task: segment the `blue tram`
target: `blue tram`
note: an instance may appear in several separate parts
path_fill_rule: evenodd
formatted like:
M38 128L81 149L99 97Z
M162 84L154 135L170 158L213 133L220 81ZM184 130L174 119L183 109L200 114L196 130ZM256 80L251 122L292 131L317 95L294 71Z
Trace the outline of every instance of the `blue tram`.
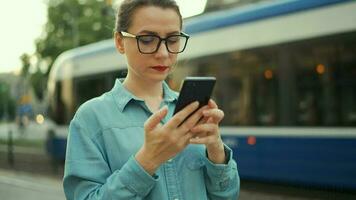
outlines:
M216 76L217 82L213 97L226 114L221 127L222 139L233 149L241 178L317 187L356 190L356 27L356 1L338 0L285 0L283 1L264 1L254 4L206 14L191 18L185 19L185 32L191 35L186 51L180 55L178 63L168 81L173 89L179 90L180 82L186 76ZM48 82L51 117L56 124L50 131L51 153L58 159L64 159L65 154L64 150L68 124L74 113L81 103L110 89L117 77L124 77L126 70L124 57L117 53L112 39L67 51L60 55L54 64Z

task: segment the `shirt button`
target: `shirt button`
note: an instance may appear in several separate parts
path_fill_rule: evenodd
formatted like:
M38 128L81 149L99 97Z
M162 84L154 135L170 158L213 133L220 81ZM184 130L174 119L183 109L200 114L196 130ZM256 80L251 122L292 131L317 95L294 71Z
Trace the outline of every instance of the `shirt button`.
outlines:
M172 162L173 159L169 159L168 162ZM179 199L175 199L173 200L177 200Z

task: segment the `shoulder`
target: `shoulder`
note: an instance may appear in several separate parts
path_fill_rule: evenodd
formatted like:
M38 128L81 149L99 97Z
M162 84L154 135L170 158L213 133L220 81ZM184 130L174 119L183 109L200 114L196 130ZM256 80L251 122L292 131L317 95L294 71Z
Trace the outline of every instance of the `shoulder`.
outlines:
M93 98L89 100L84 103L78 108L77 113L96 112L97 110L101 110L106 108L107 107L111 107L113 102L112 99L112 95L108 92L98 97Z
M112 96L110 92L107 92L100 96L89 100L82 104L78 109L73 119L73 121L77 121L81 124L88 124L92 125L96 123L100 123L101 119L102 118L109 114L114 108L115 110L115 103Z

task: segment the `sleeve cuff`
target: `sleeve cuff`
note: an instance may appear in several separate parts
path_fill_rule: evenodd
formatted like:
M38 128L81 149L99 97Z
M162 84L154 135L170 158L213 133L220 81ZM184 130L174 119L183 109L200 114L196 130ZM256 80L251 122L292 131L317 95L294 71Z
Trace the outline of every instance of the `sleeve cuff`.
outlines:
M133 156L130 157L130 158L120 171L119 175L122 182L127 188L133 192L138 194L138 196L146 196L157 182L159 178L157 175L152 176L146 172Z
M214 177L221 178L228 177L230 171L232 170L235 163L232 158L232 151L229 147L224 144L224 148L226 159L226 164L217 164L213 163L209 160L207 156L205 157L205 161L207 169L207 171L209 175Z

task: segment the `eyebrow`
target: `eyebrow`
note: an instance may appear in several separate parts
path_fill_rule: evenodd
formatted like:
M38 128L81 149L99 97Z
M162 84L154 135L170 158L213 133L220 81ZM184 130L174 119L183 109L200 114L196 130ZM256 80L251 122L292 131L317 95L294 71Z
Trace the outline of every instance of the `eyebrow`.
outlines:
M156 32L147 30L144 30L139 32L140 33L144 33L156 35L160 35ZM172 31L174 32L170 32L166 35L180 34L180 31Z

